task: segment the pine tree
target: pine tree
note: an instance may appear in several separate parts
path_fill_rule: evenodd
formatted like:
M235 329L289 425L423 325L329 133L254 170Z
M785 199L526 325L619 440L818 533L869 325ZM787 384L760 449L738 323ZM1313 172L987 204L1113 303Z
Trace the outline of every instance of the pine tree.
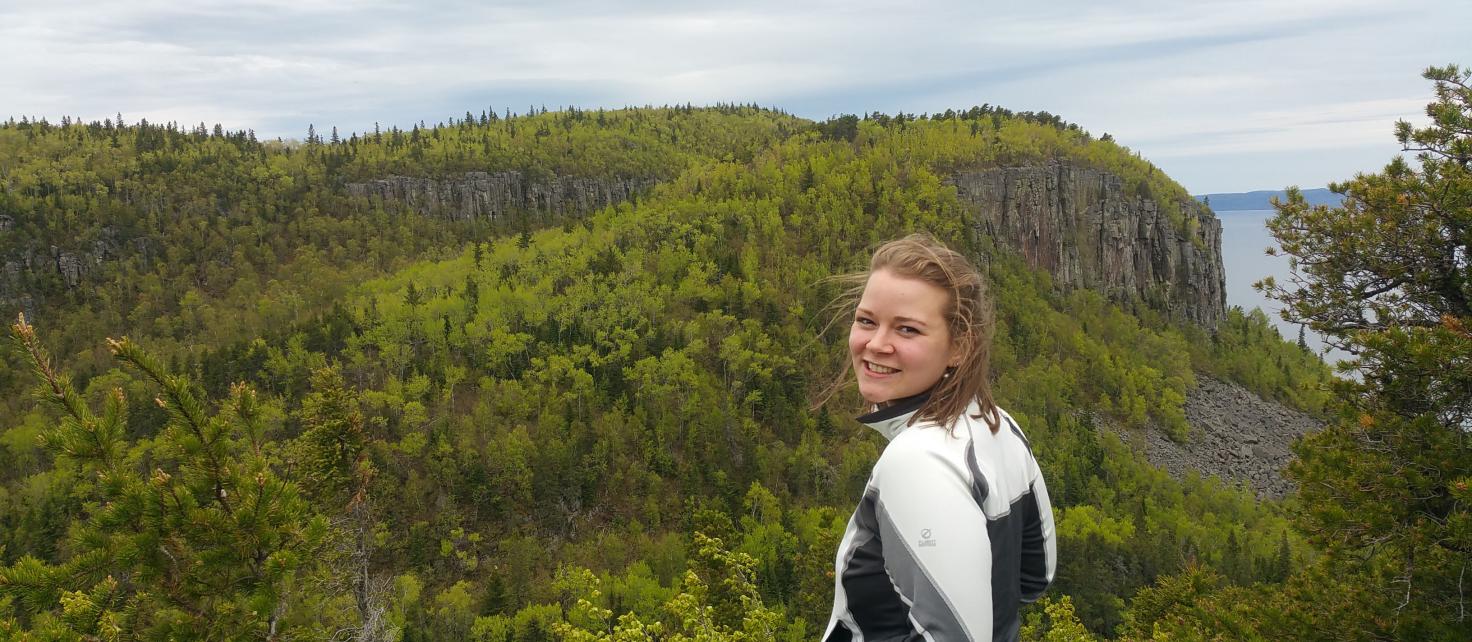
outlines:
M1251 580L1251 573L1250 562L1238 540L1236 528L1229 531L1221 568L1221 573L1233 582L1239 584L1248 584Z
M1428 69L1423 76L1434 83L1436 100L1427 107L1430 125L1419 129L1401 120L1395 135L1406 150L1417 152L1417 166L1395 157L1382 171L1330 186L1345 197L1341 207L1310 206L1294 188L1268 224L1298 274L1289 288L1268 279L1261 286L1283 304L1288 320L1307 324L1332 345L1353 354L1360 378L1339 382L1337 393L1345 401L1329 427L1302 440L1290 470L1301 486L1301 524L1312 541L1342 563L1339 575L1378 600L1365 605L1363 627L1379 636L1429 639L1466 633L1464 570L1472 560L1472 308L1472 100L1471 71L1452 66Z
M351 593L357 617L343 631L351 632L356 640L393 639L385 634L389 626L385 619L387 581L373 572L370 564L374 547L374 500L368 489L377 472L369 456L371 437L368 431L368 421L361 409L358 394L346 385L336 367L318 369L312 373L312 392L304 397L297 416L304 430L294 445L299 458L305 486L317 503L337 511L326 539L328 543L317 558L316 576L324 579L326 585L344 587Z
M156 403L167 411L170 420L150 445L127 442L126 401L120 388L111 393L100 416L94 413L65 375L54 369L34 330L22 317L10 329L41 382L45 397L62 411L61 423L43 435L45 445L60 458L76 463L78 488L87 495L88 513L78 518L67 539L68 557L53 565L27 556L0 571L0 596L15 596L27 611L51 623L46 637L115 639L119 634L157 639L273 638L289 605L289 587L303 558L325 534L325 521L311 515L295 484L277 476L264 453L264 418L254 390L243 384L235 385L219 410L212 413L189 379L166 372L160 363L127 339L108 341L114 356L160 387ZM150 462L151 471L134 465L139 456Z
M364 458L367 438L364 416L357 406L356 395L346 387L339 372L334 368L324 368L312 372L311 392L303 398L297 417L304 429L297 441L304 483L309 492L323 503L331 505L344 505L348 502L354 480L360 476L359 466L370 465Z
M479 294L479 289L478 282L473 274L467 275L463 297L466 301L468 318L474 319L478 312Z

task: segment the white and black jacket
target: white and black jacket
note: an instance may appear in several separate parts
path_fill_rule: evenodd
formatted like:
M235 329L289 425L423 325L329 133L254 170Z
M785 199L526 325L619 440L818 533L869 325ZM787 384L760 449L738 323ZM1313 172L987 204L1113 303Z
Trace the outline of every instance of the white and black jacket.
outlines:
M1053 580L1056 563L1054 523L1046 487L1026 438L1011 417L1001 410L1002 427L993 435L974 401L952 431L928 421L906 426L927 396L921 395L858 418L891 440L873 469L863 497L848 524L836 557L834 606L823 641L928 640L934 642L1018 639L1020 603L1036 600Z

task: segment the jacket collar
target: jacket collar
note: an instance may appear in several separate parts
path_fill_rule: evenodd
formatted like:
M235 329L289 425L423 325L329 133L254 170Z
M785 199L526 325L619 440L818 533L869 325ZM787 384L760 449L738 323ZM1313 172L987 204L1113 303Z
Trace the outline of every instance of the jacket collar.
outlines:
M924 404L930 397L932 390L927 390L916 395L898 400L883 408L877 408L871 412L856 418L859 422L863 423L883 435L887 440L891 440L905 428L913 416Z

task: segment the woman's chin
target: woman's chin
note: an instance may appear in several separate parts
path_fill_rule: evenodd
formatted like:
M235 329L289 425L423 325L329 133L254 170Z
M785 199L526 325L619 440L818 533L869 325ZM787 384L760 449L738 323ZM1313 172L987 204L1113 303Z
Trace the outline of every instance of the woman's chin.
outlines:
M861 396L867 403L875 405L881 405L893 399L887 390L866 390L861 387L859 392Z

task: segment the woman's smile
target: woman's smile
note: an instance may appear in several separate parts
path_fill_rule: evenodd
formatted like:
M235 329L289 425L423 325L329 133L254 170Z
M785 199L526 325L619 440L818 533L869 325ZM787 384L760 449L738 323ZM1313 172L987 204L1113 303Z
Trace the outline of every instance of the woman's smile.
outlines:
M876 374L885 375L899 372L898 368L891 368L868 361L864 361L868 371Z

